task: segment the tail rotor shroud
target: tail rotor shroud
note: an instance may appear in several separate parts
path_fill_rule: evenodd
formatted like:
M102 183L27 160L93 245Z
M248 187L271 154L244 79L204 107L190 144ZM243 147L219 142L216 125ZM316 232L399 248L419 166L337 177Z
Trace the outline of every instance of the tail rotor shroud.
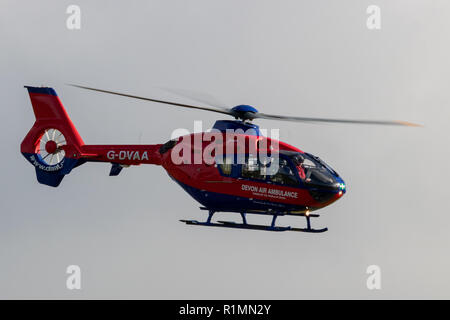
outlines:
M54 89L46 87L36 87L26 86L28 91L35 116L35 121L32 127L21 143L21 153L35 168L37 179L40 183L54 187L58 186L65 175L71 172L73 168L85 162L80 157L80 148L84 143L74 126Z

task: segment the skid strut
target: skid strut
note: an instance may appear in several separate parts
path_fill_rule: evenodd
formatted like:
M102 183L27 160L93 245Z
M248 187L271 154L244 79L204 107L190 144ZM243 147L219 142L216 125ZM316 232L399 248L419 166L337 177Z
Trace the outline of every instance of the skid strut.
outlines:
M200 208L203 210L208 210L208 216L207 221L203 222L195 220L179 220L189 225L207 226L214 227L231 228L246 229L268 231L290 231L314 233L320 233L324 232L328 230L328 228L316 229L311 228L311 224L310 217L319 217L319 214L311 214L307 211L304 213L276 212L265 212L257 211L239 212L242 219L242 223L240 223L229 221L222 221L212 222L212 218L217 211L212 209L204 208ZM276 226L276 221L278 217L283 215L302 216L306 217L307 227L305 228L296 228L289 226ZM254 214L267 215L271 215L272 217L271 226L252 224L247 224L246 213ZM230 211L233 212L238 212L236 211Z

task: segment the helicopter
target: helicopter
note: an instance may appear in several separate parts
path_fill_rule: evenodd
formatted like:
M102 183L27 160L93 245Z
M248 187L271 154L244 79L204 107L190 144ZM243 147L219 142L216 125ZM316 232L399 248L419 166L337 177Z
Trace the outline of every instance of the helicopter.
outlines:
M78 88L179 107L213 112L233 117L233 120L217 120L210 131L191 133L160 144L142 145L91 145L85 144L53 88L25 86L28 91L36 121L21 143L21 153L35 168L38 183L57 188L64 177L77 167L87 162L103 162L111 164L110 176L118 176L123 168L145 164L161 165L171 178L193 198L201 204L201 209L208 212L206 221L190 220L179 220L189 225L269 231L292 231L312 233L324 233L328 228L315 229L311 225L311 218L320 217L315 211L330 205L341 198L346 192L346 184L340 175L320 158L281 141L263 135L258 125L251 122L257 119L265 119L302 122L349 123L378 125L421 126L414 123L402 121L355 120L282 116L262 113L251 105L239 105L231 108L212 106L206 107L155 99L78 85L71 85ZM306 227L277 226L276 221L279 216L297 216L306 218ZM225 221L212 221L216 212L239 213L243 222ZM271 216L271 225L251 224L247 222L247 214ZM201 157L207 153L210 157Z

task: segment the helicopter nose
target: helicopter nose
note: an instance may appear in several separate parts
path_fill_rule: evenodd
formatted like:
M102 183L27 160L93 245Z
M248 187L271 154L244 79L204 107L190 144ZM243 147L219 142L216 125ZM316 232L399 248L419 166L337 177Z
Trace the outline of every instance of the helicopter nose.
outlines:
M321 187L318 188L314 187L309 189L309 192L314 199L319 202L327 205L339 199L345 194L346 190L345 183L341 182L337 183L334 183L336 184L325 187L327 188Z
M341 195L345 194L346 192L346 185L344 181L345 180L343 180L339 177L339 178L335 180L337 180L336 187L339 191L338 194Z
M346 185L344 181L338 175L336 178L336 182L333 189L333 195L330 200L332 201L330 203L334 202L340 199L346 192Z

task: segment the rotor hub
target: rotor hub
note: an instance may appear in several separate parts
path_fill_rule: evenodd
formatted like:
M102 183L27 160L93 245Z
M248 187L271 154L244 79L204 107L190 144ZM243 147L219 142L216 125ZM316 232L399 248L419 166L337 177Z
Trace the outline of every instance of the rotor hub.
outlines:
M231 109L231 113L236 119L247 120L253 120L258 112L258 110L252 106L248 105L239 105L237 106L236 106Z
M55 153L55 152L57 149L57 143L55 141L51 140L47 142L46 141L45 148L46 152L51 154Z

